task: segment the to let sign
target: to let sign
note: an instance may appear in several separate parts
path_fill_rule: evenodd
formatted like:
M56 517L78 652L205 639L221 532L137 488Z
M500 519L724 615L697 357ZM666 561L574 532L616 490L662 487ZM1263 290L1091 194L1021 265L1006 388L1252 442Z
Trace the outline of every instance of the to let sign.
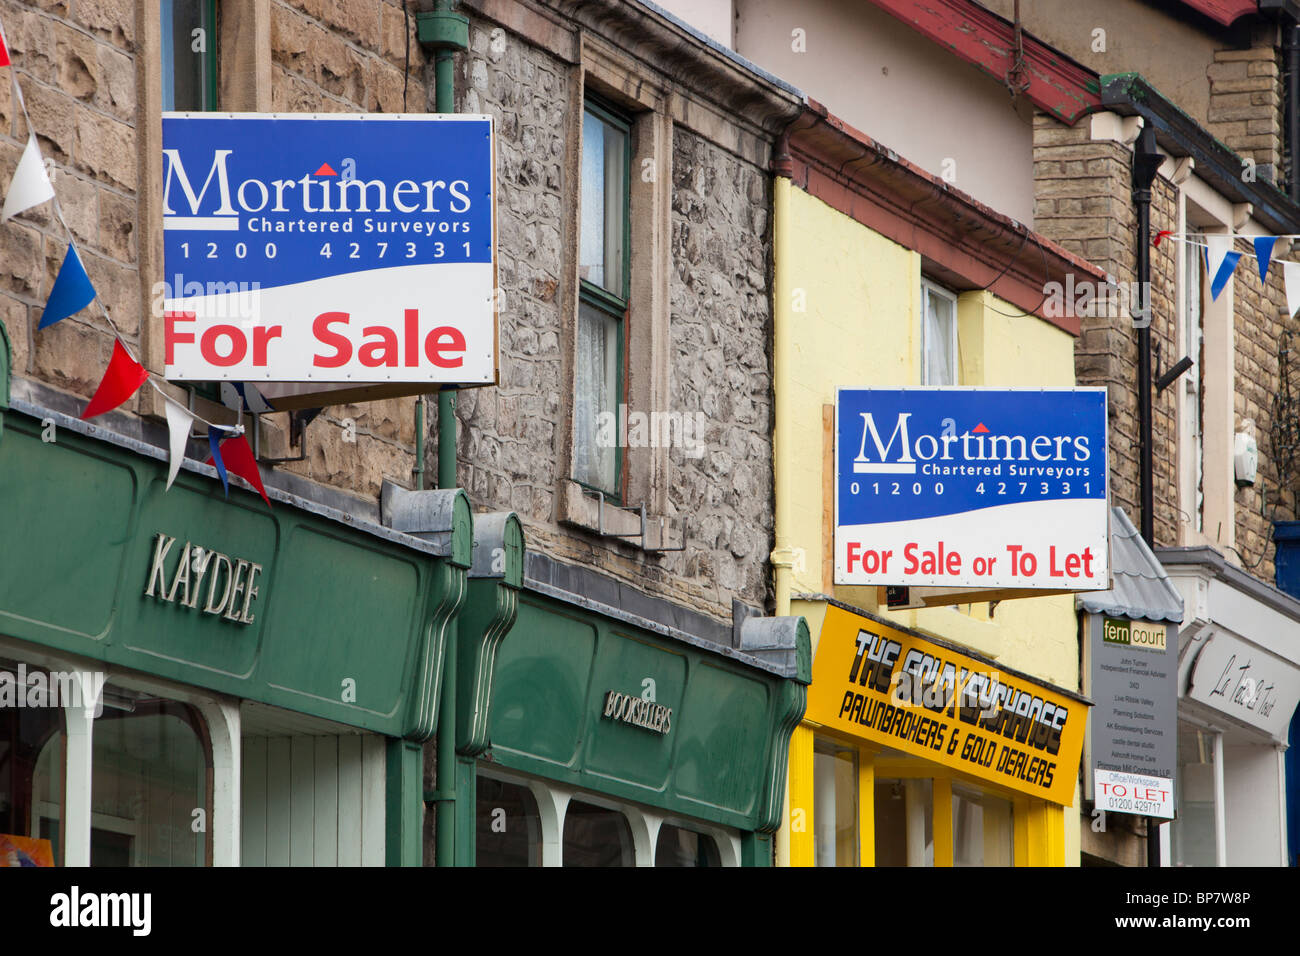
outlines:
M1104 590L1109 587L1107 485L1106 394L1104 389L915 388L911 389L840 389L837 396L836 452L835 584L961 587L992 589Z
M485 384L495 381L493 131L491 117L468 115L166 114L163 118L164 285L154 304L162 314L166 378L268 382L430 383Z

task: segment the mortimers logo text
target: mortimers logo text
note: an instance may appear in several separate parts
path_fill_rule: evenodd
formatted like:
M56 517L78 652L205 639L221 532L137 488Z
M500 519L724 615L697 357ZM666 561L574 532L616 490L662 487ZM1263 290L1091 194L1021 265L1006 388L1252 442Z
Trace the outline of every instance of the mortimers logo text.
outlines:
M268 181L252 177L233 184L227 168L232 149L215 149L207 170L191 177L177 149L163 149L166 166L163 201L166 229L219 230L238 231L241 214L280 213L338 214L367 213L466 213L472 205L467 180L399 180L391 184L381 179L364 180L340 175L327 162L297 179L285 178Z
M853 460L853 472L860 474L916 474L919 463L944 462L971 463L1026 462L1087 462L1092 455L1087 435L1010 434L996 434L982 422L960 433L953 418L942 418L938 433L922 433L912 438L909 427L910 412L899 413L886 440L872 413L863 411L861 437L857 456Z

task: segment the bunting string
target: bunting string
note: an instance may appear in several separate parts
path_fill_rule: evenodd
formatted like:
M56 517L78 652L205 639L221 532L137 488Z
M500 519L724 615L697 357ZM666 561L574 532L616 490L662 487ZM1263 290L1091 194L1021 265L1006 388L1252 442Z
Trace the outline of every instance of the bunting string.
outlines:
M49 201L54 218L60 225L68 247L37 328L38 332L93 305L114 336L114 348L107 371L81 417L85 420L119 407L147 383L162 397L169 431L169 473L166 487L170 489L191 438L208 438L210 453L208 463L214 464L228 496L227 468L247 481L270 506L252 450L248 446L242 421L247 391L235 386L237 404L234 424L212 422L173 399L133 353L91 282L47 171L9 50L4 27L0 22L0 68L9 67L12 100L22 114L29 137L4 197L0 225L29 209ZM272 410L254 389L247 404L255 410ZM202 433L194 435L195 424L205 427Z

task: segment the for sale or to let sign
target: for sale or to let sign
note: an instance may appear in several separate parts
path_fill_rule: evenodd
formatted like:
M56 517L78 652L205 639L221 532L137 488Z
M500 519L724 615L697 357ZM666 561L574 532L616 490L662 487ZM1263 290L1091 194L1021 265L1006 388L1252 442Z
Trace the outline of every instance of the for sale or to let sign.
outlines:
M481 384L495 382L493 130L491 117L473 115L167 114L163 118L164 287L160 297L168 379L274 382Z
M1002 389L964 388L839 389L836 407L836 495L834 579L836 584L1015 590L1034 589L1061 591L1103 590L1109 588L1106 413L1106 391L1100 388Z

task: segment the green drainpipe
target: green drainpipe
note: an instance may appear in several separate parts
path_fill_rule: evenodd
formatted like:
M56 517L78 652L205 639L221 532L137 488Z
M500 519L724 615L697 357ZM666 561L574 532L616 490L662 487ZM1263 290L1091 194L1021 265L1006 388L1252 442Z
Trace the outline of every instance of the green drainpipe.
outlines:
M446 648L437 736L436 797L436 865L453 867L458 861L456 842L456 794L465 790L456 786L457 758L455 747L456 715L457 635L449 633ZM440 113L454 113L454 57L456 52L469 50L468 17L455 12L455 0L437 0L434 11L417 14L417 37L423 48L435 56L435 110ZM445 489L457 487L455 389L444 389L439 392L438 459L438 488ZM472 859L471 848L462 848L458 860ZM472 814L474 810L472 797L463 812ZM423 434L422 414L418 430Z

